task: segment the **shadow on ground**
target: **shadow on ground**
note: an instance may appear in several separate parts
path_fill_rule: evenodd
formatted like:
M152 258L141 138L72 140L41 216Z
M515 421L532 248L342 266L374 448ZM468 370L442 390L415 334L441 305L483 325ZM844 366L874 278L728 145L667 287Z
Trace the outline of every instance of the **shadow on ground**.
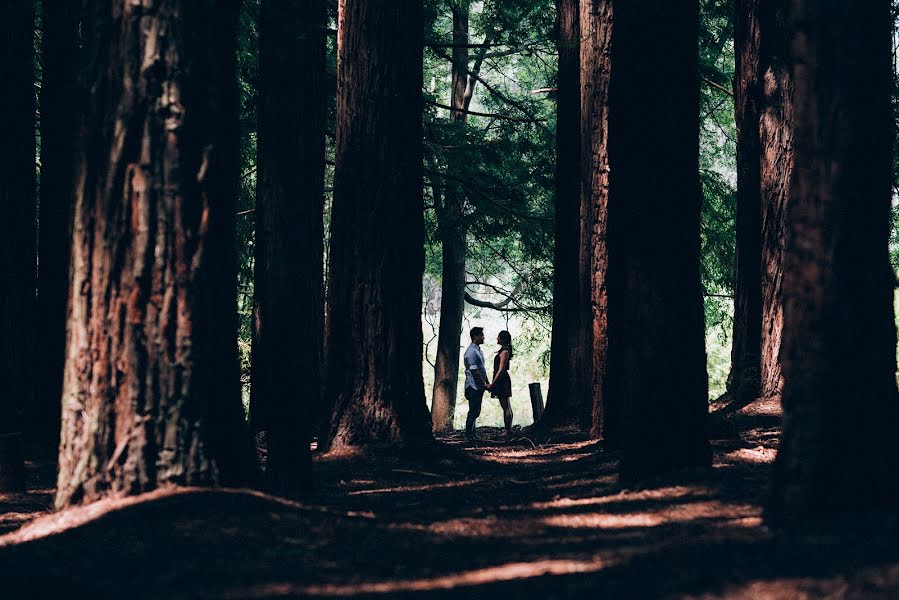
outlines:
M772 534L761 525L760 505L777 441L777 429L757 427L715 445L716 459L713 469L683 473L648 483L639 489L621 489L616 476L616 456L602 452L597 444L569 433L541 443L488 430L480 445L466 447L458 435L443 440L478 457L478 462L438 461L424 466L390 454L354 460L319 458L316 463L318 490L300 503L243 490L162 490L134 499L108 501L36 519L0 539L0 580L4 589L35 598L63 592L99 597L168 598L387 597L429 598L556 597L831 597L886 598L899 596L899 526L893 517L844 524L841 534L787 537ZM52 491L45 489L31 499L0 497L0 510L20 516L0 523L17 523L42 514Z

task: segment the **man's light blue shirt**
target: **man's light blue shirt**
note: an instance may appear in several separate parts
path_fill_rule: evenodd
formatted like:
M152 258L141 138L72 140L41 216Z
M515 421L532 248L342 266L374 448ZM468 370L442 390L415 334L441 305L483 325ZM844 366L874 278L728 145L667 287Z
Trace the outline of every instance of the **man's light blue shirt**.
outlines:
M484 386L482 382L486 382L487 376L484 356L478 345L472 343L466 350L464 354L465 378L465 388L480 391L484 390ZM481 383L472 374L473 369L481 372Z

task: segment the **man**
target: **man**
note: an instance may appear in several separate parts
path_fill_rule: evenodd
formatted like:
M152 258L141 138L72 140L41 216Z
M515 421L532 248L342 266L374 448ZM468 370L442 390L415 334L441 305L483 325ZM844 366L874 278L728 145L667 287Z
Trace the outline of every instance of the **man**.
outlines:
M487 375L484 356L479 346L484 343L485 335L482 327L473 327L470 331L471 344L464 353L465 379L465 396L469 404L469 409L466 424L466 436L468 440L476 440L475 425L481 410L482 401L487 383Z

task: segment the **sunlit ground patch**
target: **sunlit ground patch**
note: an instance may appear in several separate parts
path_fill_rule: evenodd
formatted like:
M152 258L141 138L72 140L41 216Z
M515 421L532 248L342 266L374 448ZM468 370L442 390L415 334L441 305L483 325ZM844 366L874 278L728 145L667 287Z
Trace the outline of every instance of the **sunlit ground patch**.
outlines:
M634 528L647 528L676 523L683 523L700 519L718 519L739 522L741 526L753 526L758 523L754 520L759 514L758 507L746 504L734 504L717 501L702 501L661 507L653 510L631 513L605 513L601 512L547 516L542 519L545 524L556 527L611 529ZM752 518L752 524L744 520L748 517Z
M623 492L604 496L580 498L559 498L549 501L532 503L530 507L536 509L554 509L581 506L603 505L615 502L645 500L669 501L673 499L704 495L710 492L708 488L688 486L676 486L636 492Z
M411 485L357 490L346 493L348 496L398 493L423 492L440 489L446 489L464 487L473 485L483 483L483 479L466 479L446 482L438 482L419 485Z
M270 583L239 590L223 596L227 598L260 598L285 595L294 595L320 597L352 596L362 594L387 594L425 592L534 578L549 575L565 575L596 572L616 565L606 557L598 555L586 560L547 559L530 562L516 562L429 578L367 582L352 584L299 585L291 583Z
M763 446L759 446L755 448L742 448L735 451L726 453L721 455L719 460L723 462L744 462L760 464L768 464L773 463L777 452L775 448L767 448Z

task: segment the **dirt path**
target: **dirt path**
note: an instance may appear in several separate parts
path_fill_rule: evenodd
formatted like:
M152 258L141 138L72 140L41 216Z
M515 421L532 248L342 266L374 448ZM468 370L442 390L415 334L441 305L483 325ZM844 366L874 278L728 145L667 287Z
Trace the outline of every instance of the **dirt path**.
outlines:
M443 462L424 467L393 455L359 460L319 459L316 466L319 486L314 495L298 503L242 491L161 491L136 500L110 501L36 520L0 539L0 588L33 597L73 588L102 597L186 597L235 598L315 597L508 597L531 598L606 597L830 597L899 598L899 528L895 520L848 524L841 536L776 537L761 525L760 504L776 445L777 429L757 426L736 439L716 443L715 468L658 480L642 489L621 489L615 476L616 456L598 452L596 444L570 434L538 446L525 439L509 440L492 430L483 444L466 450L479 459L477 464ZM0 497L1 524L16 524L40 513L50 495L24 498ZM445 443L463 448L462 439L450 436Z

